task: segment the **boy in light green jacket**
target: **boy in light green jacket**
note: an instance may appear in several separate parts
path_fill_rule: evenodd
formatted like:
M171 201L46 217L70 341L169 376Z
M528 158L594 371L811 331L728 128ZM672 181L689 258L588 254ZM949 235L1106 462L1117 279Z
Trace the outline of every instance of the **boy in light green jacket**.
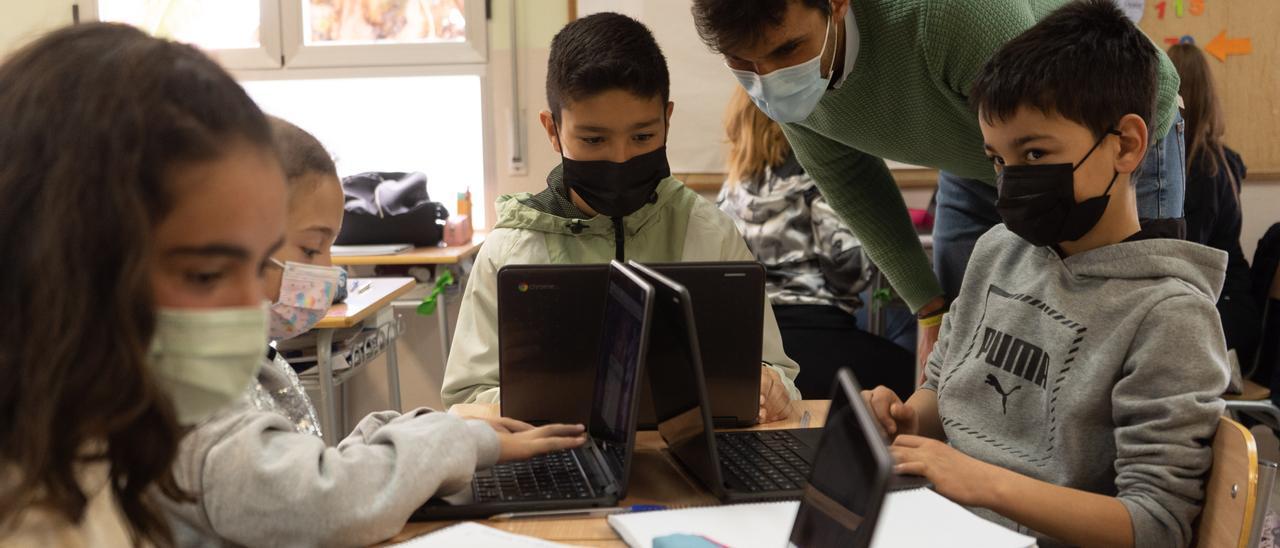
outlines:
M755 260L730 218L671 176L664 147L674 104L669 101L669 79L665 59L647 27L625 16L603 12L570 23L553 38L548 66L547 89L549 108L539 116L553 147L562 157L562 163L547 176L548 188L536 194L525 193L503 196L497 200L498 221L480 251L466 289L441 392L445 404L500 401L498 353L496 274L506 264L563 264L604 263L614 258L653 262ZM761 422L786 418L799 394L793 383L800 367L785 355L772 309L766 301L764 313L760 410Z

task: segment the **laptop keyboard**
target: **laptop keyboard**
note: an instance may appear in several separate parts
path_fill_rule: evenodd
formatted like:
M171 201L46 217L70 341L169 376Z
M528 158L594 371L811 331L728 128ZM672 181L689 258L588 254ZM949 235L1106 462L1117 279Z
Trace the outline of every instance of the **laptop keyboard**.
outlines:
M623 463L625 460L625 453L626 451L625 446L619 443L606 443L601 446L603 452L614 459L619 463Z
M592 498L592 491L575 454L570 451L560 451L542 455L523 461L498 464L487 470L477 471L472 483L475 500L479 502L559 500Z
M802 455L803 445L792 433L784 431L759 431L755 432L715 432L721 468L725 476L726 484L732 488L753 492L799 489L806 483L811 467Z

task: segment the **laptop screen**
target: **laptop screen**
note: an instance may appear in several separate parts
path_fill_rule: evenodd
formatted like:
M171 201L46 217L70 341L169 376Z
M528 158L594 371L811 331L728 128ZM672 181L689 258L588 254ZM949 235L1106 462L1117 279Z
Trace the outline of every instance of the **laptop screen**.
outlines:
M590 423L590 434L605 450L616 476L620 477L625 473L624 452L634 434L634 429L638 378L646 346L645 316L651 290L638 279L633 279L618 268L611 268L610 272L594 390L595 395ZM571 393L559 397L574 397Z
M847 371L842 371L835 390L811 473L792 532L791 540L794 546L868 546L874 529L876 514L883 499L891 466L887 451L874 424L869 424L858 414L870 412L861 399L860 390Z
M634 265L637 271L654 285L654 311L647 364L658 430L672 452L678 455L682 462L707 482L720 477L719 466L711 451L706 425L710 420L710 410L703 406L707 403L701 363L693 358L698 355L696 326L691 318L692 308L687 290L677 283L641 265Z

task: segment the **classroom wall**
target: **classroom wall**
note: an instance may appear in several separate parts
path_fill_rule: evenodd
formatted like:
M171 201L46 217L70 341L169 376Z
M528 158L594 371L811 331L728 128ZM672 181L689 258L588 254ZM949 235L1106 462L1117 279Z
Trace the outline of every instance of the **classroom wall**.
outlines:
M524 145L524 169L516 172L511 165L512 149L512 85L511 68L512 52L509 35L510 23L509 10L512 0L493 0L489 34L491 38L489 73L493 107L492 130L495 146L494 160L498 195L520 192L536 192L544 188L546 175L560 162L560 157L551 146L538 119L539 112L547 108L545 90L546 67L551 39L569 20L568 0L520 0L516 5L517 30L519 46L516 50L519 73L519 94L523 111L519 119ZM487 219L497 219L492 213Z
M525 144L525 170L513 171L511 164L512 96L510 22L509 9L513 0L493 0L491 4L489 63L488 78L492 105L490 134L493 140L497 195L519 192L536 192L545 187L545 177L560 161L558 154L552 149L538 120L538 113L546 108L545 77L551 39L568 20L568 0L518 0L516 15L518 47L519 95L522 99L521 133ZM445 365L440 362L440 339L435 317L417 317L412 309L403 309L398 312L405 318L407 331L398 348L402 401L405 410L423 406L442 409L439 393ZM380 358L364 373L349 382L346 389L348 400L347 417L350 425L369 412L385 409L388 401L384 359ZM450 334L454 332L461 292L450 295ZM492 199L486 206L490 228L496 218Z
M74 0L0 0L0 57L47 31L72 22L71 6Z
M1248 180L1243 187L1241 198L1243 222L1241 240L1242 249L1246 257L1251 260L1254 254L1258 239L1262 237L1271 225L1280 222L1280 178L1270 180Z

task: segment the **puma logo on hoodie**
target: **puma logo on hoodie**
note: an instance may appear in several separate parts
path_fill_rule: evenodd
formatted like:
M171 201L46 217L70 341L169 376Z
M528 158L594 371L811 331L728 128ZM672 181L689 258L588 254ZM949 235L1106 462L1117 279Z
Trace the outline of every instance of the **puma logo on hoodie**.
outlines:
M1007 414L1007 407L1008 397L1014 392L1021 388L1021 386L1016 386L1007 392L1004 391L999 381L994 374L988 374L985 383L993 387L996 392L1000 394L1002 403L1002 414Z

